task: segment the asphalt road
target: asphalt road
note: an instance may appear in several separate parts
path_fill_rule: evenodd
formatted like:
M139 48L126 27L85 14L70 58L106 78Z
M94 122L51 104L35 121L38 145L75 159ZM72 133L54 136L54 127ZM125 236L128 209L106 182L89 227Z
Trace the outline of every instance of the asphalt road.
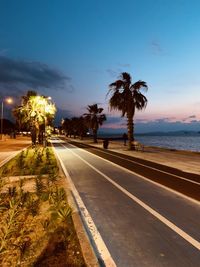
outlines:
M118 166L116 160L116 156L112 156L103 152L101 154L106 160L100 157L98 152L98 156L88 152L90 148L82 149L78 148L71 144L65 143L60 143L55 141L54 146L64 166L67 170L83 202L112 257L117 266L124 267L141 267L145 266L152 267L172 266L180 267L200 267L200 206L198 201L192 200L164 187L158 184L142 177L148 174L147 167L139 165L138 170L141 173L137 175L135 166L134 171L125 169L126 165L132 165L131 159L127 157L128 161L122 158L118 158L122 166ZM167 169L161 171L155 169L159 166L154 166L150 175L156 179L165 174L174 179L174 174L167 174ZM189 183L190 179L197 182L191 184L199 187L196 177L181 177L177 175L176 179Z
M184 194L197 200L200 201L200 175L192 173L184 172L180 170L160 164L138 158L117 153L109 150L101 149L93 147L77 142L69 142L75 145L88 151L94 154L109 160L119 165L137 173L138 174L142 175L151 180L161 184Z

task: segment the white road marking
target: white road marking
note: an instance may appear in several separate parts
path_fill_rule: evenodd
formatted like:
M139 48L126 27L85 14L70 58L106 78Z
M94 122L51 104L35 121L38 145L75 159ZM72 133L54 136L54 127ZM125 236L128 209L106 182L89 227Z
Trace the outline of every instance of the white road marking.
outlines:
M100 234L96 227L92 218L84 204L67 170L64 165L64 164L54 146L53 145L54 150L58 157L60 161L61 165L66 177L67 177L71 189L73 193L80 211L81 215L85 225L89 231L96 248L97 248L97 252L104 263L106 267L117 267L115 263ZM65 147L62 143L60 144Z
M109 163L116 167L121 169L127 172L135 175L150 183L151 183L164 189L177 195L198 205L200 205L200 203L199 201L192 198L183 194L183 193L177 191L159 183L152 180L143 176L142 175L135 172L131 170L127 169L126 168L101 157L92 153L92 152L87 151L74 145L68 143L68 145L69 145L78 149L79 149L84 152L92 155ZM62 145L65 147L63 144Z
M125 160L139 165L145 167L149 168L153 170L154 170L170 175L178 178L184 180L188 181L195 184L200 185L200 182L199 182L185 178L181 176L174 174L173 174L169 172L164 171L157 168L152 167L141 163L139 163L133 160L123 158L123 157L116 155L114 155L106 151L101 151L102 152L109 155ZM97 148L93 147L91 148L97 151L99 151ZM87 146L84 147L88 148Z
M131 199L134 201L159 220L167 226L176 233L183 238L193 246L199 250L200 250L200 243L184 231L178 227L173 223L156 211L139 199L129 192L106 175L96 168L73 151L71 150L67 147L63 145L61 146L64 146L69 151L84 162L87 165L94 170L117 188Z

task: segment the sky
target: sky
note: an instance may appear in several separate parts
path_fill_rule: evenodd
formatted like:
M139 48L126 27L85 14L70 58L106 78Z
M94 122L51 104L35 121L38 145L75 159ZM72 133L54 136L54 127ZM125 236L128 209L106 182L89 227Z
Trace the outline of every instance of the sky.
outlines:
M127 72L131 74L133 82L140 80L146 81L149 90L144 93L148 100L148 104L145 110L136 112L135 119L135 132L190 130L200 131L200 49L200 18L199 14L200 6L200 1L194 0L70 0L0 0L0 99L10 96L14 97L16 103L27 90L32 89L47 96L51 96L58 109L56 120L57 124L62 118L82 115L86 110L87 106L95 103L104 108L104 112L107 116L107 120L101 131L123 132L126 127L126 120L121 117L119 112L110 111L108 104L110 98L106 96L110 84L119 78L120 72ZM5 114L8 114L9 107L5 105Z

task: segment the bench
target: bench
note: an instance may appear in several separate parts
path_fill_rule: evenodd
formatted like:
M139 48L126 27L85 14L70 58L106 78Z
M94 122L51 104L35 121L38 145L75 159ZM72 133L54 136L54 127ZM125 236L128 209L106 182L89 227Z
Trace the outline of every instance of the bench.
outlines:
M135 150L138 151L142 151L143 153L144 149L144 145L138 142L138 141L134 141L131 143L135 146Z

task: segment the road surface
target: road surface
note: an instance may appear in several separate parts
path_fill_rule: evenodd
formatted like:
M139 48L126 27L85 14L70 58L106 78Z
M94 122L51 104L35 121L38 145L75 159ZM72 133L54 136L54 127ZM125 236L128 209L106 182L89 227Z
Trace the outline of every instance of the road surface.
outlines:
M65 142L53 140L55 149L62 162L64 168L70 177L84 206L80 208L84 217L84 209L86 208L98 232L110 254L111 258L118 267L141 267L145 266L152 267L172 266L180 267L195 267L200 266L200 206L198 200L193 200L164 186L145 178L147 172L144 166L140 165L141 173L137 174L134 170L126 169L125 166L120 166L115 162L116 158L109 155L109 159L102 152L102 155L105 159L91 153L86 150ZM150 176L159 177L164 174L154 168ZM198 194L199 186L198 181L192 176L192 186L195 185L198 189L195 195ZM190 178L181 177L177 175L176 179L189 183ZM108 266L104 252L101 255L104 262ZM133 165L128 157L127 165ZM98 240L94 240L98 251ZM124 159L120 159L121 163L125 164ZM174 179L174 174L171 174L171 179ZM98 239L93 232L94 238ZM87 226L92 231L90 225Z

